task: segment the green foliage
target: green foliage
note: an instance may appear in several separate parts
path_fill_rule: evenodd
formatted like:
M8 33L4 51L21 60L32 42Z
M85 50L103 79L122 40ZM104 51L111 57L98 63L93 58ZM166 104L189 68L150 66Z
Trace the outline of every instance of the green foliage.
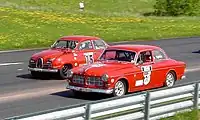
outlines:
M62 36L69 35L87 35L98 36L105 40L108 42L128 40L139 40L167 38L195 36L200 36L200 17L148 17L144 17L143 14L146 13L152 13L154 10L153 6L157 0L85 0L85 10L81 12L79 9L78 4L81 0L0 0L0 50L11 49L34 48L43 47L47 47L51 45L57 39Z
M200 0L156 0L156 4L154 5L155 11L156 14L159 15L163 16L164 15L176 16L181 15L190 15L188 16L198 15L200 13L198 7L199 9L199 6Z
M193 110L189 112L178 113L174 116L166 118L162 118L161 120L199 120L199 111L197 110Z

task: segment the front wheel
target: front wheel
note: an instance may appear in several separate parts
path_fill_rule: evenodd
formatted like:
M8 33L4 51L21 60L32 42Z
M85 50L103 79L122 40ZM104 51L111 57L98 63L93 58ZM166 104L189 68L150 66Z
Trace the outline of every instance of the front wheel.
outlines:
M64 66L60 69L59 73L61 78L63 79L67 79L67 71L71 69L72 67L69 65L62 65Z
M126 92L127 88L126 83L124 81L120 80L116 82L113 93L113 96L120 96L125 95L127 91Z
M165 84L166 87L171 87L175 84L176 78L174 73L173 72L169 72L166 77Z

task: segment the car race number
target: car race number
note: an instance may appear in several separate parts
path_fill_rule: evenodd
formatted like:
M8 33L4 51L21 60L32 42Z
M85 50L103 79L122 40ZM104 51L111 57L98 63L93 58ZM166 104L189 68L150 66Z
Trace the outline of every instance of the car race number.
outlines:
M151 79L152 66L150 65L148 66L142 66L141 69L143 73L144 78L143 83L145 85L149 84L149 83Z
M86 64L90 64L94 63L94 61L93 52L87 52L89 53L84 53L85 58L86 62Z

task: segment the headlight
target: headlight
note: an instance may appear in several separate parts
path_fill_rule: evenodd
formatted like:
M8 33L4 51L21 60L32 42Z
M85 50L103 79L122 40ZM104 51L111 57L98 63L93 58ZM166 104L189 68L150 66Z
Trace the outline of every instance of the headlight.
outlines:
M68 70L67 73L67 78L71 78L73 74L72 70Z
M108 80L109 76L106 74L104 74L101 78L102 80L106 82Z

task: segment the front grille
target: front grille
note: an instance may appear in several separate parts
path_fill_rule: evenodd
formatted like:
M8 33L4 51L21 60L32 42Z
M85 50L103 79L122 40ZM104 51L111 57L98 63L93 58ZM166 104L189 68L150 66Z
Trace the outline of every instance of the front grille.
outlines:
M84 84L84 76L78 75L73 75L73 79L72 82L75 83L80 84Z
M93 77L88 77L87 79L87 83L88 85L99 86L103 86L103 82L100 77L95 77L91 76Z
M42 68L43 66L43 59L41 58L39 58L36 63L36 67L38 68Z
M52 67L51 64L44 64L43 67L45 69L51 68Z
M45 69L52 68L52 62L48 61L44 64L43 65L44 70Z

